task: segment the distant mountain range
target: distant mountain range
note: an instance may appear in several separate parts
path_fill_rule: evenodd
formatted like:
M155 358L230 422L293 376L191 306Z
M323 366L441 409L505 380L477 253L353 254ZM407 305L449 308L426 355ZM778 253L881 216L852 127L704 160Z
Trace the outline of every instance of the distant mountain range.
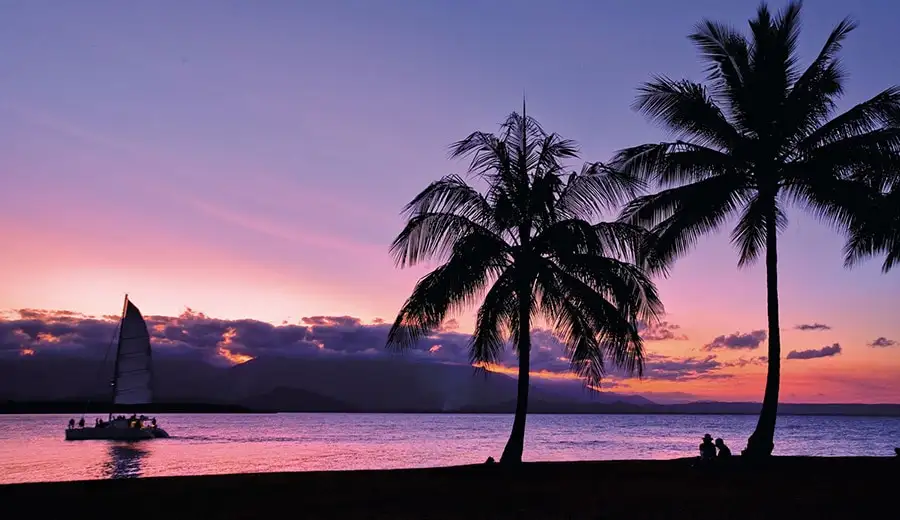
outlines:
M338 357L325 359L261 358L231 367L214 366L200 360L158 357L154 359L155 405L145 409L160 412L225 412L252 411L263 412L512 413L515 407L516 380L504 374L475 372L471 367L436 363L416 363L402 357L367 359ZM108 400L108 370L95 359L48 357L0 359L0 412L67 412L90 400L93 408ZM530 396L529 411L534 413L721 414L758 414L759 403L697 402L681 404L657 404L641 396L590 391L573 381L556 381L534 378ZM778 410L783 414L900 416L900 405L814 404L782 404Z

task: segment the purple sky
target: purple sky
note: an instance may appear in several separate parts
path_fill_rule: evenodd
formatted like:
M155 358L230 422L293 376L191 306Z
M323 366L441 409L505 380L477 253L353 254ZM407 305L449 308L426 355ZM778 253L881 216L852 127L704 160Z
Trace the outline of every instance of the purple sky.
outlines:
M581 143L585 160L606 160L618 148L664 137L629 108L637 86L654 74L701 79L701 66L686 35L705 16L744 27L758 1L529 2L413 1L253 2L191 0L149 2L5 0L0 6L0 164L0 238L6 251L0 258L0 309L36 308L67 309L96 314L115 314L126 290L147 313L177 315L187 305L216 317L298 321L302 316L339 315L391 319L421 271L394 271L386 248L400 228L399 208L433 179L465 168L446 159L447 144L475 130L491 130L527 96L529 111L549 129ZM900 338L896 316L900 276L880 274L877 259L848 272L841 265L841 236L794 211L780 247L783 325L822 322L832 326L831 335L810 341L798 331L787 333L785 350L806 350L840 342L844 347L835 370L860 373L875 365L900 372L900 349L865 347L877 337ZM765 328L764 274L759 266L739 272L725 233L703 241L660 285L669 315L697 344L663 346L663 354L699 351L716 336ZM850 77L843 108L900 81L900 75L886 56L900 48L900 7L890 2L807 1L800 51L806 59L818 50L831 28L847 14L862 22L842 51Z

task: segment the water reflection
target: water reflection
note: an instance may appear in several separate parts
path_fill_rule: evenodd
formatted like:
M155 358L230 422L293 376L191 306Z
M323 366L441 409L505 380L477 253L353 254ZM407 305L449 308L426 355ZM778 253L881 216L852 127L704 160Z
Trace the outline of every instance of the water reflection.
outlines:
M124 478L135 478L141 476L142 468L142 461L148 452L135 443L123 443L119 444L110 444L108 451L108 458L103 465L103 478L117 479Z

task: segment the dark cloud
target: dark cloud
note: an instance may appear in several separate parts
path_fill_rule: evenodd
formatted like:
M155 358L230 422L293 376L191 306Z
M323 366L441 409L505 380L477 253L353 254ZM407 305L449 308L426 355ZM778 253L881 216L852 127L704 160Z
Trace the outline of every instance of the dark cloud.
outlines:
M759 347L762 342L766 340L767 334L765 330L755 330L748 333L743 333L737 332L733 334L719 336L702 348L707 351L722 349L755 349Z
M715 355L710 355L700 358L693 357L683 358L678 358L661 355L649 354L646 359L644 375L646 379L665 380L674 381L678 380L713 379L733 377L729 374L719 373L726 365L718 360Z
M747 366L760 365L766 365L768 361L768 356L759 356L757 357L746 358L742 357L736 360L724 363L724 366L732 367L743 368Z
M348 316L314 316L302 318L299 323L272 324L254 320L220 320L189 309L177 317L149 315L145 317L156 356L188 356L218 365L246 361L252 358L331 356L367 357L391 355L384 347L390 325L380 320L374 323L363 323L359 318ZM0 355L28 355L45 356L63 354L102 358L107 352L115 333L118 317L95 318L74 313L27 310L0 319ZM721 362L715 356L679 358L648 353L644 373L645 379L680 380L730 377L719 372L724 368L745 366L751 362ZM451 319L440 329L415 344L406 355L411 361L468 364L471 335L457 331L458 323ZM532 333L532 371L560 374L568 373L570 364L565 345L549 330L535 329ZM644 327L644 338L680 339L675 325L664 322L655 327ZM498 361L507 368L517 366L516 353L508 347ZM612 380L629 377L610 368Z
M680 326L666 321L656 322L658 323L649 324L642 322L638 324L638 329L642 338L646 341L685 340L689 339L686 335L678 333Z
M839 343L835 343L830 346L825 346L820 349L813 349L798 351L790 351L787 356L788 359L806 360L827 357L831 357L840 354L842 350Z
M891 347L897 345L898 343L897 341L889 339L885 337L878 337L878 338L869 343L868 342L868 346L873 347Z
M352 316L314 316L302 318L299 323L275 325L250 319L224 320L213 318L189 308L177 317L148 315L144 316L156 356L192 356L212 362L243 361L258 357L359 356L388 355L384 347L390 325L380 321L369 325ZM107 353L115 334L118 317L94 318L73 313L26 309L0 317L0 355L43 355L64 354L101 358ZM417 359L441 362L468 363L469 335L443 329L425 338L411 348L410 355ZM552 357L563 347L535 331L535 369L559 369L559 362ZM505 359L515 361L511 352Z
M753 365L765 365L767 358L764 356L738 359L733 361L722 361L715 354L699 357L677 357L658 354L647 354L645 360L644 379L651 380L682 381L705 379L725 379L734 377L733 373L724 370L731 368L742 368ZM615 378L626 378L625 374L615 374Z
M830 330L833 328L829 325L818 323L814 323L810 324L800 324L793 327L797 330L806 331L821 331Z

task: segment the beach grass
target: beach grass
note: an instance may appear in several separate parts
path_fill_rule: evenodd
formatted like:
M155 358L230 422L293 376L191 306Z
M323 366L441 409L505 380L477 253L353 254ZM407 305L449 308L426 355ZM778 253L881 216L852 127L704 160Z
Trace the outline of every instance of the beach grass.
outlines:
M755 518L886 518L897 514L897 483L900 479L900 458L858 458L776 457L764 464L750 466L736 458L733 464L699 468L694 460L528 463L514 471L486 465L406 470L274 473L178 477L8 485L0 487L0 503L6 512L21 512L6 518L102 517L105 511L146 509L155 518L237 519L254 518L367 518L400 519L422 518L621 519L678 518L704 519Z

